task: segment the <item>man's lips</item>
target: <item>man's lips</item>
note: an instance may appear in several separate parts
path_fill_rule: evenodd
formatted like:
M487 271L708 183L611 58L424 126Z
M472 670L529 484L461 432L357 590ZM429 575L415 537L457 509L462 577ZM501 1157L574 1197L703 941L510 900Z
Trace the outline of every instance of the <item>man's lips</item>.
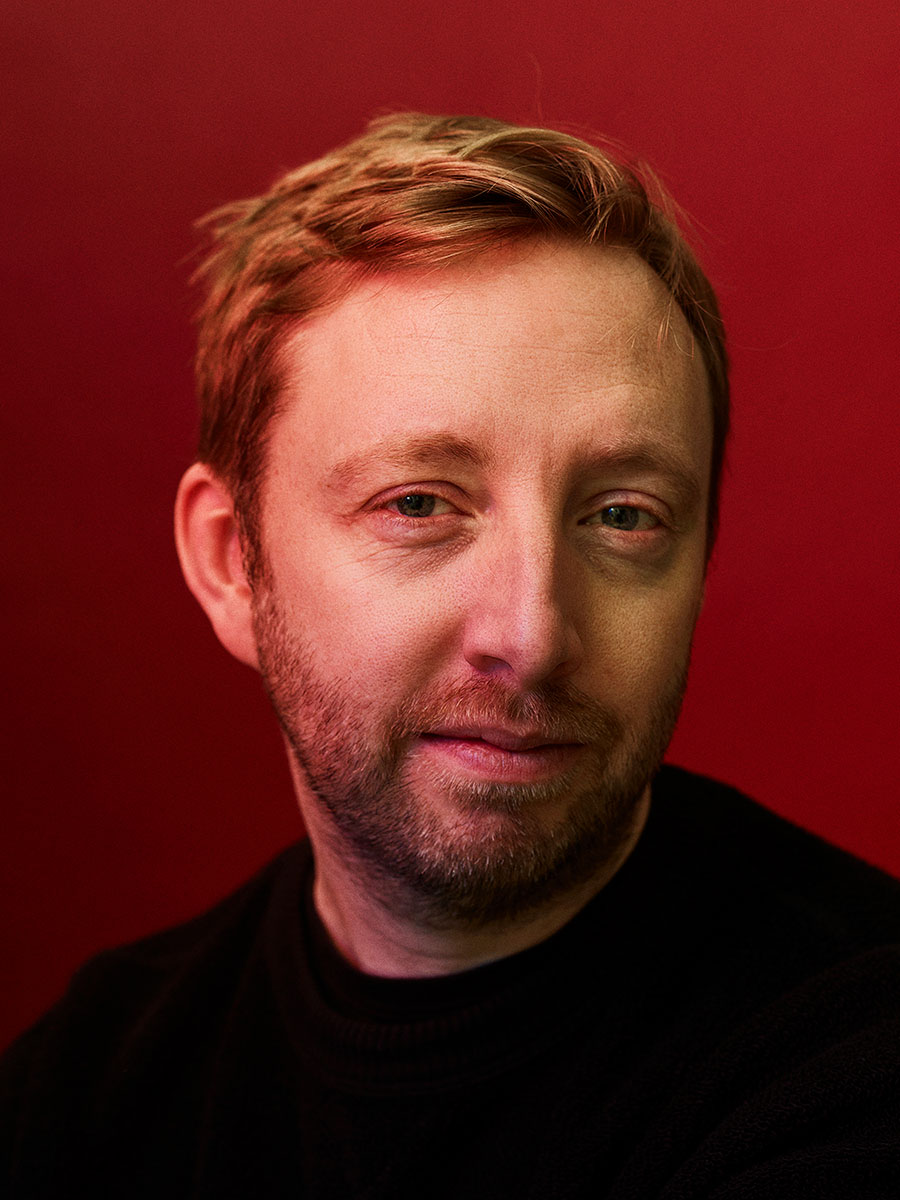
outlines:
M543 747L581 744L576 741L556 738L542 731L532 731L521 734L495 727L463 727L454 729L448 728L441 728L422 734L426 737L482 742L503 750L521 752Z
M442 765L452 764L453 768L476 778L494 780L499 783L535 783L552 779L575 766L585 748L584 743L565 743L549 740L545 733L513 734L506 730L488 729L457 729L425 732L420 739L431 756L436 754Z

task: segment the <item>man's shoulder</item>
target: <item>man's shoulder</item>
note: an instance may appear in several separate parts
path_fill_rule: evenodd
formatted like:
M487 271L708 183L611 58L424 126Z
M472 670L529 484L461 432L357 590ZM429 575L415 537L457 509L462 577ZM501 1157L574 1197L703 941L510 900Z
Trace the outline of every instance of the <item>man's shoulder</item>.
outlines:
M239 956L245 955L248 944L257 937L261 922L281 887L300 882L310 858L306 841L296 843L284 849L223 898L192 918L124 945L100 953L75 976L73 982L94 972L109 969L148 978L175 975L206 958L228 960L231 948Z
M125 1032L152 1012L159 1021L168 1010L186 1011L192 994L206 1006L216 996L228 997L261 937L266 916L282 891L293 882L298 890L310 857L306 842L299 842L282 851L235 890L197 916L134 941L95 954L75 972L62 998L13 1044L8 1055L11 1062L19 1058L33 1059L52 1046L75 1047L81 1037L115 1046Z
M152 1119L179 1133L159 1153L165 1163L183 1150L182 1134L194 1127L217 1053L234 1024L247 1026L241 1036L252 1043L271 999L267 959L271 926L279 921L279 908L297 908L310 858L306 843L298 843L280 854L235 891L201 915L169 929L94 956L75 973L64 996L6 1051L0 1072L0 1161L13 1163L30 1185L24 1194L58 1194L58 1177L79 1163L92 1171L98 1161L97 1139L124 1155L144 1153L137 1130ZM260 1024L235 1019L247 1009L263 1015Z
M672 872L692 875L692 886L717 905L737 937L742 928L764 934L772 943L817 946L824 952L830 945L834 954L852 953L883 944L900 942L900 880L773 811L736 788L713 779L668 764L663 767L654 786L654 805L658 810L658 839L665 837Z

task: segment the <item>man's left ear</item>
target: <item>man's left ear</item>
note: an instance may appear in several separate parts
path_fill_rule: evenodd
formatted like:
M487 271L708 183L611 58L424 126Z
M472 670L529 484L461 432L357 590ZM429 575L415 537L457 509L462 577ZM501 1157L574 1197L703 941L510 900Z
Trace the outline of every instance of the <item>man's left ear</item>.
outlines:
M189 589L205 611L221 644L240 661L259 670L256 642L253 629L251 588L244 572L242 550L231 495L226 486L206 464L195 462L185 473L179 486L175 508L175 539L182 570Z

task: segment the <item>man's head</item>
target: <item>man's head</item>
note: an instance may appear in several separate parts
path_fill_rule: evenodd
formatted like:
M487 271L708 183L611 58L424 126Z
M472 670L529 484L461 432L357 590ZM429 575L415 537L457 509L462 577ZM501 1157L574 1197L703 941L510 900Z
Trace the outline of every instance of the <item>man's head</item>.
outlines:
M320 861L349 864L394 912L406 906L437 925L507 921L595 878L622 851L677 718L703 586L717 438L727 423L724 357L711 293L686 313L685 287L709 290L689 256L675 271L677 236L628 174L617 172L618 210L603 201L599 168L567 201L570 225L551 224L536 184L516 183L529 202L499 192L482 160L497 141L508 167L551 172L563 146L574 162L589 151L561 136L486 123L476 138L468 121L401 120L399 141L384 124L363 142L358 163L348 149L281 182L271 198L233 212L207 313L200 369L208 389L203 458L186 474L179 496L177 530L185 574L227 648L261 671L285 733L300 803ZM298 243L282 263L268 246L283 243L293 219ZM626 240L643 204L641 245ZM575 221L609 236L575 236ZM701 343L701 313L716 335ZM561 212L563 190L544 181Z

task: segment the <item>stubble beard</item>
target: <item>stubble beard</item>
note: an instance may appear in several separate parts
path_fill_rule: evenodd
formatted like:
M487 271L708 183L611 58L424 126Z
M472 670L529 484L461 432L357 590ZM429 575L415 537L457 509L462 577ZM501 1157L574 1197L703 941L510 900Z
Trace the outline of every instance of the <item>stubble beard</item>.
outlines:
M512 922L605 874L633 835L640 800L657 770L674 731L686 686L690 650L640 724L628 723L569 684L549 686L526 697L504 693L494 679L480 678L438 696L409 698L377 726L366 723L366 698L354 695L352 678L328 679L317 666L313 648L291 631L271 590L257 591L254 619L262 678L309 796L325 819L320 825L331 852L352 865L357 884L391 913L439 928L475 929ZM431 781L450 801L454 818L448 822L446 803L440 813L415 791L409 779L409 749L417 735L439 726L480 724L537 726L564 740L585 742L587 749L577 767L544 783L512 784L469 779L451 770L433 770ZM556 818L549 822L544 815L551 805Z

